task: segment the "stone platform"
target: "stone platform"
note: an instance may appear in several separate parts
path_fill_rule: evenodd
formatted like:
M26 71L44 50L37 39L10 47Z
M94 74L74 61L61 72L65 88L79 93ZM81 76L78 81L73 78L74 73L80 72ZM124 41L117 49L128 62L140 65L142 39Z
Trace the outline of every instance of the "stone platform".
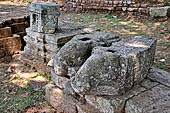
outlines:
M57 87L54 83L51 83L46 86L46 97L48 101L52 106L58 110L59 107L60 109L59 111L67 113L170 113L170 82L169 84L170 78L170 73L164 71L156 68L150 68L148 76L147 74L147 78L143 80L140 84L134 87L121 96L101 96L85 95L85 97L81 97L84 99L76 98L74 96L68 95L63 92L61 88ZM90 106L90 108L89 108L85 106ZM62 102L62 104L59 103Z

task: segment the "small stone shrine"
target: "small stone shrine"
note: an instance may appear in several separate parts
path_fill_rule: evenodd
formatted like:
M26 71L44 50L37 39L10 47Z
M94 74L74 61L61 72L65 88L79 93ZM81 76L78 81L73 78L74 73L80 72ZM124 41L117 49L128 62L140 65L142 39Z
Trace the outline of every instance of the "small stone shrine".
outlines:
M143 36L138 36L120 40L119 37L112 34L100 32L95 30L89 30L90 28L69 22L58 22L59 10L57 4L51 3L32 2L30 12L31 18L31 24L30 28L27 28L27 34L24 38L27 43L24 52L21 53L21 59L26 62L37 68L37 70L45 70L51 71L52 82L46 85L46 100L56 109L58 113L170 113L170 95L170 82L165 85L160 81L154 79L161 75L157 74L161 71L159 70L150 69L153 64L156 47L156 39L154 38ZM50 63L50 67L46 66L49 61ZM50 72L45 71L46 74Z

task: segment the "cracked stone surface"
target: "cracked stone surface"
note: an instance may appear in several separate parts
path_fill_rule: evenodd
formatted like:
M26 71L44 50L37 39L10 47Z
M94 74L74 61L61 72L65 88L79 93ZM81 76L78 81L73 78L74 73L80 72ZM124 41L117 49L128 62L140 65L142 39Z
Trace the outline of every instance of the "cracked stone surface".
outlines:
M85 95L85 98L87 102L88 103L93 106L94 106L102 112L105 113L122 113L124 109L125 103L126 101L136 95L138 95L143 92L147 90L146 89L140 86L139 86L132 88L132 89L124 94L125 95L119 96L99 96L89 95Z
M141 95L136 96L129 100L128 100L125 108L125 112L128 113L170 113L170 88L163 85L159 85L153 88L152 89L140 94Z
M156 14L160 17L170 16L169 10L170 12L170 6L165 6L167 7L155 7L148 9L150 10L150 14L153 18L155 15Z

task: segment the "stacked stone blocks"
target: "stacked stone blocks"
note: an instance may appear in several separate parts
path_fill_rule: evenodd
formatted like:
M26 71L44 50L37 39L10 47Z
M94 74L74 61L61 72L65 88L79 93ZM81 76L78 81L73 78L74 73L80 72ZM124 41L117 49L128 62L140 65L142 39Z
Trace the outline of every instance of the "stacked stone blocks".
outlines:
M26 34L25 30L28 26L29 28L29 18L28 16L24 16L22 17L15 17L4 20L5 21L0 21L0 51L1 55L0 56L0 62L10 61L11 59L11 55L14 55L17 51L21 51L22 47L23 36Z
M50 67L47 66L48 63L60 49L67 42L72 39L72 37L78 34L81 34L86 33L91 31L87 31L85 26L79 25L72 22L67 21L63 21L58 23L58 18L60 14L59 7L56 3L42 2L33 2L30 6L30 27L26 29L27 34L24 38L27 44L26 45L23 52L21 52L21 58L24 62L25 63L29 64L38 71L46 75L50 75Z

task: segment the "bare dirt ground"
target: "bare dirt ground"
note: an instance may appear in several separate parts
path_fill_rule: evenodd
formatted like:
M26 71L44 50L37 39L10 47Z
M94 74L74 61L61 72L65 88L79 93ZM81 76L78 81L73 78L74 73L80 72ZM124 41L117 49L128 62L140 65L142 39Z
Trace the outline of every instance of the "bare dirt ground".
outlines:
M170 19L165 18L166 21L161 22L155 19L149 18L147 16L135 15L130 14L128 15L121 13L81 13L80 14L74 13L67 13L61 12L60 20L68 20L82 24L92 26L97 28L104 32L112 33L117 35L121 38L125 38L140 35L145 35L154 37L158 40L155 60L154 67L160 68L170 72ZM13 61L0 64L0 113L21 113L19 112L26 113L57 113L57 110L53 109L45 100L45 94L43 88L40 90L34 90L31 86L31 80L40 79L46 82L50 82L50 78L46 78L41 74L31 69L29 65L23 65L16 55L13 60ZM27 15L28 11L22 2L18 4L14 2L0 2L0 22L6 19L13 17Z

